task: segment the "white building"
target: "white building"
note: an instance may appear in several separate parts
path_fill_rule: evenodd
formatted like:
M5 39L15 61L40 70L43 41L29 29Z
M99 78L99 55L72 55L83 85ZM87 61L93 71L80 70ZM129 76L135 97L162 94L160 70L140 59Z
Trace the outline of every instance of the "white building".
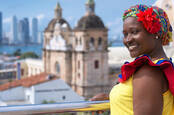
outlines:
M40 74L40 73L44 72L44 70L43 63L41 59L28 58L23 60L19 60L15 63L20 63L20 68L19 69L21 70L20 74L20 78L28 77L34 75Z
M154 5L159 7L163 9L167 14L171 25L172 25L173 30L174 28L174 0L156 0L156 3L155 1ZM173 36L171 37L173 37L173 41L174 41L174 30L173 32ZM174 46L174 42L172 42L170 45Z
M70 86L67 85L64 81L59 78L56 77L56 76L45 74L47 73L43 73L38 75L37 75L26 78L19 80L18 80L1 85L0 86L0 104L1 106L6 105L12 105L37 104L41 104L45 102L60 102L79 101L83 101L84 99L84 98L80 96L73 91Z

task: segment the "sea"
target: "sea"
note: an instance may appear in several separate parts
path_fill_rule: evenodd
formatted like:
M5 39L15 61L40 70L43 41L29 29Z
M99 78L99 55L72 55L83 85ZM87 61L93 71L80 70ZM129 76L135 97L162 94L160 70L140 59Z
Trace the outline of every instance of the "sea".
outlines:
M28 45L0 45L0 54L12 54L19 49L20 49L21 53L29 52L33 52L36 53L40 58L42 55L42 45L40 44L32 44Z
M44 45L40 44L32 44L28 45L0 45L0 54L13 54L16 50L20 49L21 51L21 53L30 52L34 52L35 53L40 57L42 57L42 49L43 47L42 46ZM122 42L119 42L112 44L111 48L112 47L122 47L123 45L123 43Z

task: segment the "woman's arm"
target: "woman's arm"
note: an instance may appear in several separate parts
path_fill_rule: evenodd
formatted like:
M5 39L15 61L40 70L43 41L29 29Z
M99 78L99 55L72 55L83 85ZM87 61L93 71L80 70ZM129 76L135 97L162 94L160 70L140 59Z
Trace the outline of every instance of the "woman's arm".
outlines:
M88 100L93 101L98 101L109 100L109 94L104 93L100 93L96 95L90 99Z
M144 65L137 71L136 72L133 77L133 105L134 115L162 115L163 105L163 95L162 95L165 89L164 90L165 82L165 77L162 71L157 67L152 67L148 65Z

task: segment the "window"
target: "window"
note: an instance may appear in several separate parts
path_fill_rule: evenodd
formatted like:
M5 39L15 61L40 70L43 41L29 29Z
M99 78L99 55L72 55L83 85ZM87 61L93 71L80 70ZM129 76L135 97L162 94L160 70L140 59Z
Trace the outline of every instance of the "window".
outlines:
M81 37L79 38L80 46L82 44L82 40Z
M94 64L94 68L97 69L99 68L99 61L97 60L95 60Z
M95 38L91 37L90 42L90 44L94 45L94 39Z
M171 6L168 4L165 5L165 6L167 10L171 9Z
M95 42L93 37L91 37L90 40L89 45L90 51L94 51L95 50L94 43Z
M78 73L78 77L80 80L80 73Z
M24 74L24 69L21 69L21 76L25 75Z
M78 69L80 69L80 61L78 61Z
M30 98L30 95L27 95L27 99L29 102Z
M101 45L102 43L102 38L100 36L98 40L98 45Z
M62 96L62 99L65 100L66 98L66 96Z
M55 67L56 73L59 74L60 74L60 65L57 61L55 65Z
M75 38L75 45L78 45L78 40L79 39Z

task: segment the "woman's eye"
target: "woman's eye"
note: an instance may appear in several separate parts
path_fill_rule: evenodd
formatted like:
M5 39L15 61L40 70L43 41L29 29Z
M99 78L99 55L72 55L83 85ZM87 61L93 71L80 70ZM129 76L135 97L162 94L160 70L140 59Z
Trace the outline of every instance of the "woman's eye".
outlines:
M123 34L125 38L128 34L129 33L123 33Z
M136 30L131 32L133 33L131 34L137 34L139 32Z

